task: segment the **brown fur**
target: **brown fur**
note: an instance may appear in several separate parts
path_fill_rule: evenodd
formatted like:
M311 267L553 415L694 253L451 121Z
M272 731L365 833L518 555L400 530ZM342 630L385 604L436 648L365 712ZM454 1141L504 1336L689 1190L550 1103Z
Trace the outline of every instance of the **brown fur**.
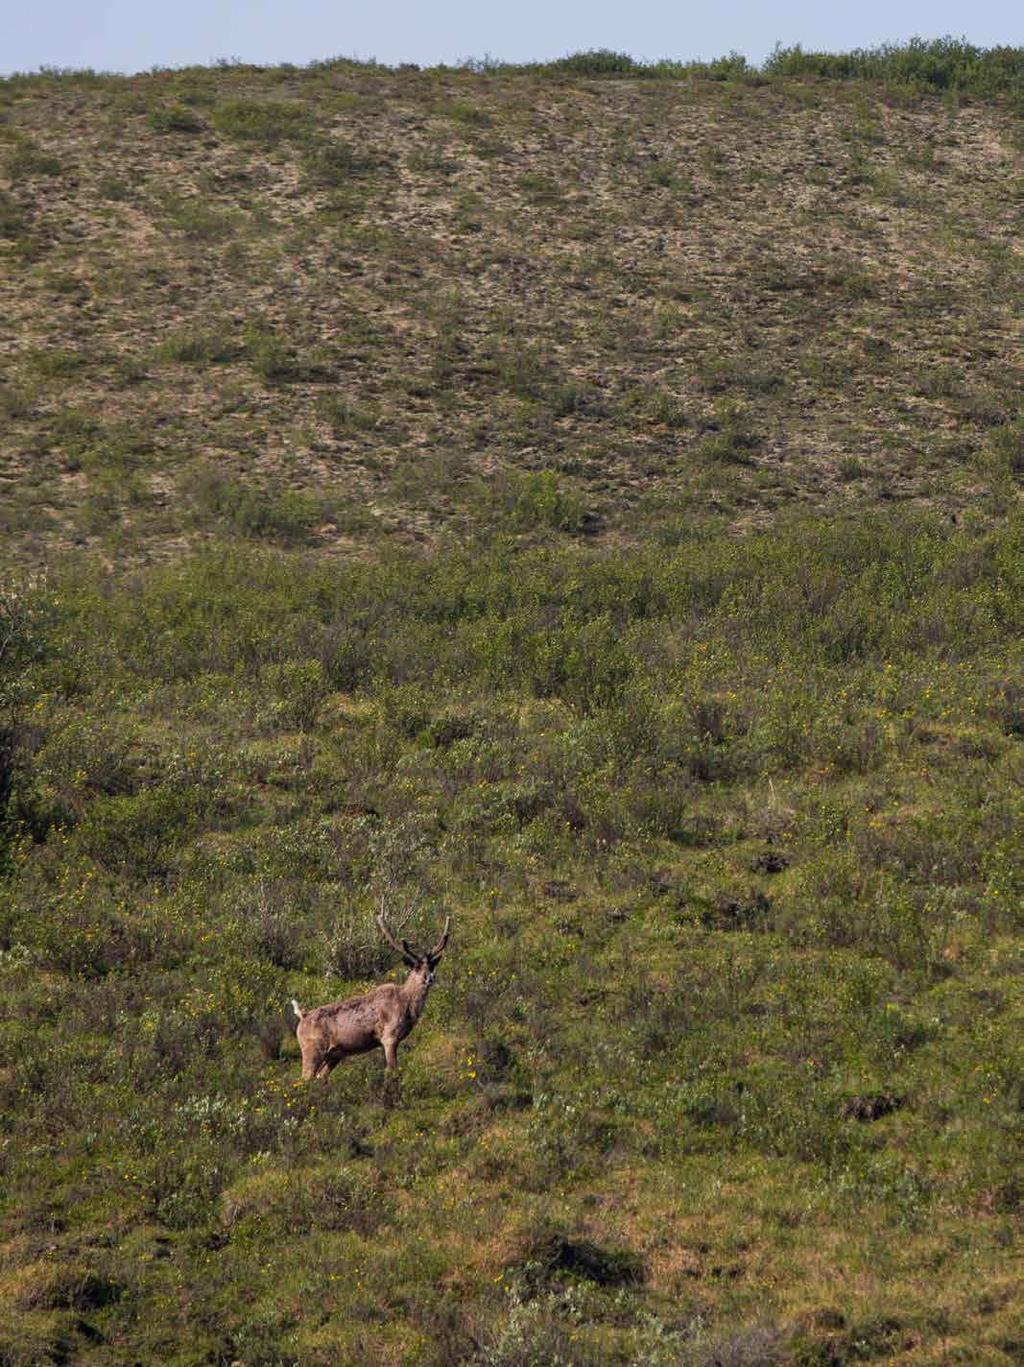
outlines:
M380 1046L384 1051L386 1068L389 1072L397 1069L397 1046L411 1031L421 1015L436 966L448 938L448 921L438 943L428 954L417 954L404 939L399 945L387 930L382 913L378 920L385 937L401 954L411 970L404 984L387 983L376 986L360 996L304 1011L293 1001L297 1021L296 1032L302 1054L302 1075L304 1080L319 1078L325 1081L333 1069L347 1057L364 1053Z

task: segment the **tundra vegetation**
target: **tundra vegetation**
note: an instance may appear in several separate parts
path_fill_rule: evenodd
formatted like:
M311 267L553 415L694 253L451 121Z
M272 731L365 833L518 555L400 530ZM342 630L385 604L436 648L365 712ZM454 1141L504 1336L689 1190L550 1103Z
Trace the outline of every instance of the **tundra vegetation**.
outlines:
M787 1364L1020 1362L1024 967L1024 427L1021 350L1022 52L944 41L842 56L781 50L758 72L738 58L687 66L591 52L546 65L398 71L354 62L160 71L132 78L50 71L0 82L0 523L0 1362L125 1364ZM458 934L403 1058L400 1098L375 1057L350 1060L326 1088L305 1086L284 1007L355 996L397 967L373 920L386 890L398 935L428 945L449 913Z

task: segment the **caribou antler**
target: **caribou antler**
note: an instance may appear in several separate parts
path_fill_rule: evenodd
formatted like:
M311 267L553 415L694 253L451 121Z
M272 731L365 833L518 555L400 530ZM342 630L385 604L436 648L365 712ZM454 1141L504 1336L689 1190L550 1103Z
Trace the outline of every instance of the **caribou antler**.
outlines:
M449 914L446 919L442 933L439 939L427 957L432 961L439 959L445 948L449 937L451 918Z
M380 909L376 919L382 934L386 940L402 957L408 966L415 967L422 956L418 956L410 945L408 940L403 938L401 942L397 941L387 926L385 919L385 896L382 895Z

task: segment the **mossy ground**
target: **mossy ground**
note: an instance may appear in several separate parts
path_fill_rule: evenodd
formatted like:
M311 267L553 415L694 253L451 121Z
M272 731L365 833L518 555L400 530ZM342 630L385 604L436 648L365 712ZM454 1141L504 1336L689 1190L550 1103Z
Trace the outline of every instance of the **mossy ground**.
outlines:
M387 72L341 63L310 70L201 69L132 79L25 77L0 84L4 591L0 608L0 877L0 1362L219 1363L1014 1363L1024 1350L1020 1284L1024 707L1019 116L1009 104L890 85L775 77L598 80L549 73ZM325 1090L304 1088L282 1006L347 995L391 970L371 917L383 889L415 939L453 913L454 939L393 1091L374 1056L345 1065Z

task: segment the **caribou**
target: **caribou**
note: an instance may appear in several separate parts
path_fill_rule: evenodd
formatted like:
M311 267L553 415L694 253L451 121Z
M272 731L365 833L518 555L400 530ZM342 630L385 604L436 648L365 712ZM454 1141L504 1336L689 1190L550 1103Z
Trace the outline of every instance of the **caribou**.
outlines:
M325 1083L331 1071L346 1058L368 1052L378 1047L383 1048L386 1072L396 1072L398 1045L413 1029L423 1011L429 989L434 981L435 970L448 942L451 917L447 917L440 937L429 952L420 953L404 938L398 941L386 926L383 901L376 921L386 941L399 953L410 972L403 984L383 983L358 996L304 1011L295 999L290 1002L297 1021L295 1028L302 1055L302 1080L320 1079Z

